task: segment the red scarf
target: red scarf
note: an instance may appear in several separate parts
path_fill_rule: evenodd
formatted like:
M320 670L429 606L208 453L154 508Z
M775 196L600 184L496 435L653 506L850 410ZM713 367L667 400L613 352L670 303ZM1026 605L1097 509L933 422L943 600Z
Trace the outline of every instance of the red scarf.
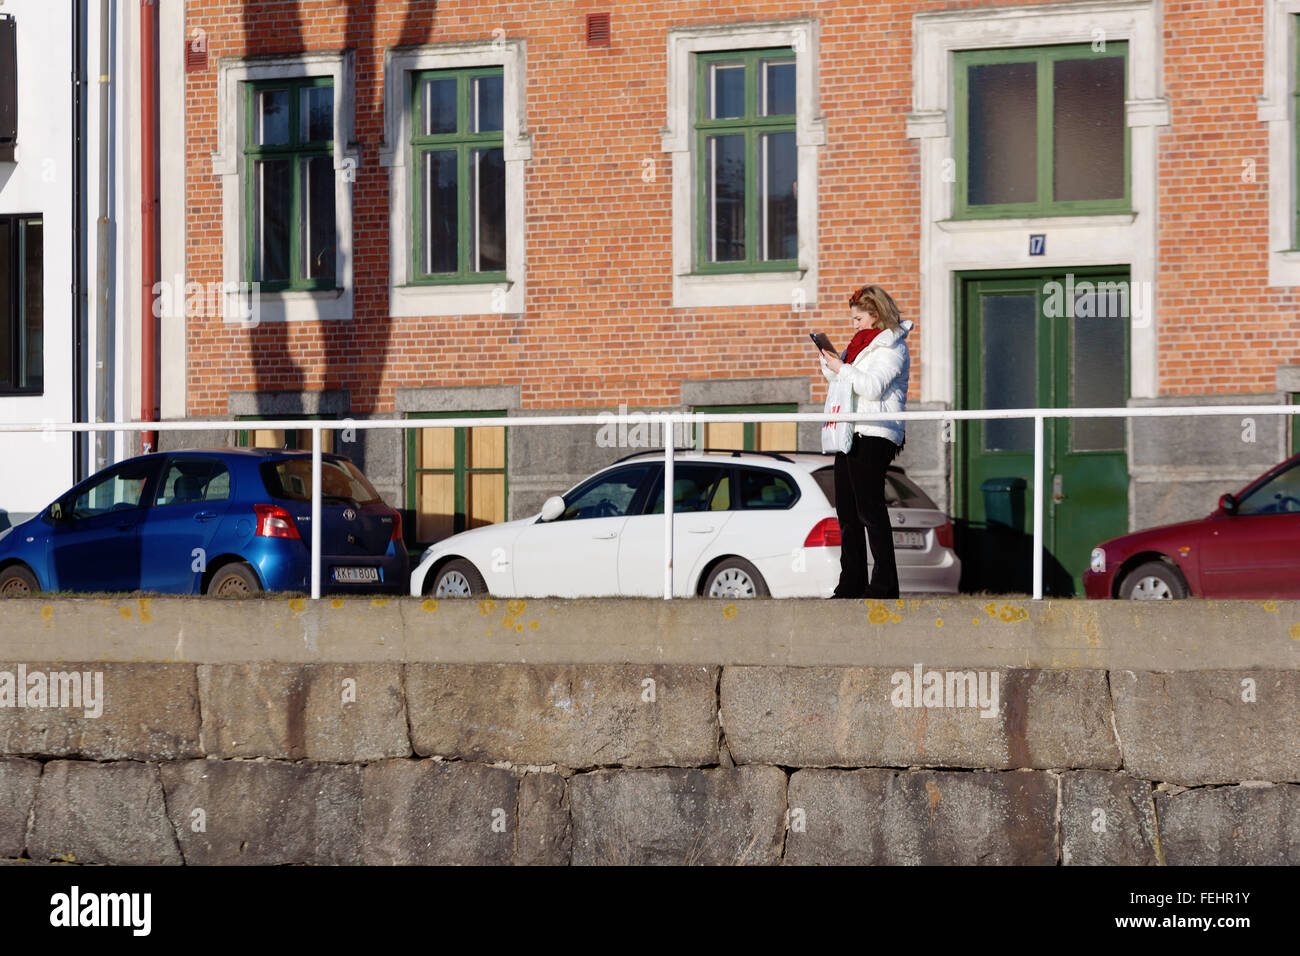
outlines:
M876 336L880 334L882 330L868 328L860 331L855 334L846 350L844 361L851 365L858 355Z

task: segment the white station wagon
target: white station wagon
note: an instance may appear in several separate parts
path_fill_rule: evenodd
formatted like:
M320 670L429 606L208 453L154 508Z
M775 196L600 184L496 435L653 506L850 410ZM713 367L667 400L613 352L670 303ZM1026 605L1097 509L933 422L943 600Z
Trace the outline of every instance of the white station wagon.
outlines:
M427 549L410 576L411 595L527 597L663 596L664 585L663 453L652 451L626 457L545 503L539 515L469 530L446 538ZM674 594L680 597L829 597L839 579L840 531L834 508L833 456L822 453L680 452L674 456ZM886 498L891 515L901 591L956 593L961 570L948 517L898 468L891 467L886 477Z

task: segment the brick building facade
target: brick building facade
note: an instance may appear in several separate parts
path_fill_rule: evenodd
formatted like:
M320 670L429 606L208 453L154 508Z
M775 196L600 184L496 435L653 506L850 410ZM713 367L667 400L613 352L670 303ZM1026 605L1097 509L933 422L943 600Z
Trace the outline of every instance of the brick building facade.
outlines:
M910 408L1291 402L1300 389L1300 253L1296 236L1296 28L1300 1L1013 3L862 2L663 4L281 0L187 0L185 34L206 43L208 63L185 74L184 280L193 284L261 281L256 324L200 310L162 320L183 325L184 400L163 398L173 417L251 419L237 440L294 443L295 435L260 435L254 417L414 417L451 412L518 415L619 409L819 411L825 391L806 332L821 327L843 345L849 292L866 281L883 284L913 321ZM1292 425L1273 415L1246 426L1239 417L1048 429L1049 475L1080 502L1073 514L1049 514L1049 542L1088 539L1209 511L1214 499L1291 453ZM373 432L330 446L355 457L391 501L411 509L422 541L479 522L519 516L625 450L602 448L589 427ZM912 424L901 463L959 519L982 520L981 480L1025 472L1023 427ZM789 449L796 441L792 426L718 427L706 444ZM815 448L816 425L798 430L799 448Z

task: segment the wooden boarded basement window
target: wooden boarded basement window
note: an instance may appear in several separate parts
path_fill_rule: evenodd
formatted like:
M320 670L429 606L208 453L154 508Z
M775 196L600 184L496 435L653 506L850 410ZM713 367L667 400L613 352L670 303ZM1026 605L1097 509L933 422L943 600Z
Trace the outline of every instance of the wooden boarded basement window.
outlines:
M506 476L506 428L502 426L424 428L408 430L407 505L414 515L415 539L418 545L427 545L459 532L506 520L507 487ZM492 411L412 413L411 418L448 417L505 417L505 410Z

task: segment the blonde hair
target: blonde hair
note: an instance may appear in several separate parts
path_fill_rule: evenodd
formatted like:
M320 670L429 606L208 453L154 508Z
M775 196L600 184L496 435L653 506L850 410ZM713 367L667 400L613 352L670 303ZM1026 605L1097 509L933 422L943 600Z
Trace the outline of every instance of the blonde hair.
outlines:
M849 307L869 313L882 327L899 331L901 312L888 292L878 285L866 285L856 290L849 299Z

